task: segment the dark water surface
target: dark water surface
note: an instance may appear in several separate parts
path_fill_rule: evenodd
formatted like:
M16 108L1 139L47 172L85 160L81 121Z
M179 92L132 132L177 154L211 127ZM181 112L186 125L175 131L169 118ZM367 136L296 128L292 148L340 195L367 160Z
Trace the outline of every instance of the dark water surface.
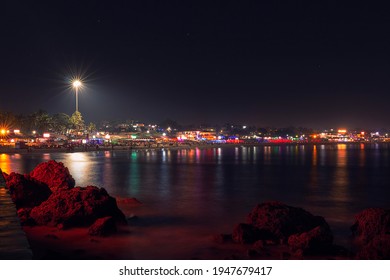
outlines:
M106 188L108 192L114 196L129 196L137 198L170 220L181 219L215 230L225 231L232 228L234 223L245 220L246 214L258 203L268 200L279 200L291 205L301 207L317 215L324 216L337 234L346 233L353 222L356 213L367 207L390 207L390 144L335 144L333 145L310 145L235 147L212 148L198 149L118 151L103 151L83 153L69 153L0 155L0 167L6 172L28 173L39 163L53 159L65 163L79 186L94 185Z

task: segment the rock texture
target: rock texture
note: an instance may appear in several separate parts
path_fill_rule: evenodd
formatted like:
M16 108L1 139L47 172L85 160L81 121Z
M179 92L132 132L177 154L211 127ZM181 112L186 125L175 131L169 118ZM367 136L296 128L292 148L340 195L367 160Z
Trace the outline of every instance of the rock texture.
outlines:
M27 175L23 175L15 173L7 174L4 173L7 187L18 210L18 215L20 220L23 225L37 225L56 226L60 228L80 227L89 226L102 217L110 216L114 222L126 223L125 215L118 208L115 198L109 196L105 189L92 186L74 188L75 182L68 169L62 163L52 160L37 165L31 173ZM111 220L103 222L105 224L111 225ZM132 199L133 203L137 200Z
M90 226L96 219L108 216L112 216L117 222L126 223L125 216L119 209L117 206L115 198L109 196L105 189L92 186L88 186L84 188L78 187L66 190L59 190L51 195L48 200L45 201L40 205L32 209L30 215L33 220L39 225L59 226L65 228L81 226Z
M89 228L88 233L92 236L107 236L116 232L117 230L116 224L114 218L110 216L109 217L105 217L97 219Z
M288 244L293 252L298 252L304 255L309 255L325 253L329 252L332 248L333 242L333 235L328 225L322 225L314 228L309 231L301 233L291 235L288 240Z
M357 250L355 258L360 259L390 259L390 210L381 208L369 208L364 210L355 216L355 222L351 228L353 237Z
M64 166L62 162L57 162L54 160L50 160L50 161L42 163L36 166L30 174L31 177L41 182L46 184L53 192L62 189L72 189L75 185L75 181L69 172L68 168Z
M246 223L241 223L235 226L233 230L232 237L233 241L244 244L255 244L253 248L257 252L265 246L283 245L287 245L292 254L296 256L323 254L331 251L333 244L333 235L329 226L323 217L315 216L301 208L291 206L275 201L270 201L259 204L249 213Z
M35 225L35 221L30 217L30 213L32 209L33 208L21 208L17 210L17 212L21 225L26 225L31 226Z
M369 241L375 237L379 235L386 234L390 234L390 211L382 208L369 208L364 210L355 216L355 223L351 228L353 236L359 241L364 243Z
M38 181L28 175L23 175L16 173L12 172L10 175L6 176L6 186L9 190L12 199L18 209L24 207L31 208L40 205L44 201L48 199L52 192L51 191L46 184Z
M277 201L272 201L259 204L250 212L247 218L247 223L252 225L260 229L264 232L268 232L271 238L276 240L287 239L290 235L309 231L317 226L324 225L329 227L324 218L319 216L315 216L301 208L290 206Z

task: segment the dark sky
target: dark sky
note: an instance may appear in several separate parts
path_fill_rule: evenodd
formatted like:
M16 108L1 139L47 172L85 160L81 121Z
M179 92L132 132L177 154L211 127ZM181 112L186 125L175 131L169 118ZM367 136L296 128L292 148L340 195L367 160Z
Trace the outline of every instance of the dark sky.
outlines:
M75 95L69 84L72 76L81 75L86 86L79 95L80 111L88 121L118 118L157 122L170 118L184 124L205 122L214 123L236 122L257 125L327 127L368 127L373 128L390 127L389 99L390 87L390 14L386 6L377 6L365 0L364 4L320 3L316 1L153 1L107 1L68 1L8 1L0 6L0 72L0 110L27 113L43 109L51 113L62 112L70 114L75 110Z

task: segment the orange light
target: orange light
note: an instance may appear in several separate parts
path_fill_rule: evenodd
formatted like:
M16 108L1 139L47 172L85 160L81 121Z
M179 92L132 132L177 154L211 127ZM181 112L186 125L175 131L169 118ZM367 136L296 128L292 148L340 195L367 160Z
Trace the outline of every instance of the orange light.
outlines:
M348 131L345 129L340 129L339 128L338 133L345 133Z
M363 131L362 130L361 135L365 135L365 132Z

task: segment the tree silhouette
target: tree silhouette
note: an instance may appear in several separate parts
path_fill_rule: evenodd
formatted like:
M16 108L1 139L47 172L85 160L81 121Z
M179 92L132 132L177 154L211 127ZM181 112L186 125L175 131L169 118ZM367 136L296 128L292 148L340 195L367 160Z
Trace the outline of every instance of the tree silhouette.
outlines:
M72 127L75 131L83 131L85 128L85 124L82 116L80 112L79 111L75 111L70 118L70 122Z

